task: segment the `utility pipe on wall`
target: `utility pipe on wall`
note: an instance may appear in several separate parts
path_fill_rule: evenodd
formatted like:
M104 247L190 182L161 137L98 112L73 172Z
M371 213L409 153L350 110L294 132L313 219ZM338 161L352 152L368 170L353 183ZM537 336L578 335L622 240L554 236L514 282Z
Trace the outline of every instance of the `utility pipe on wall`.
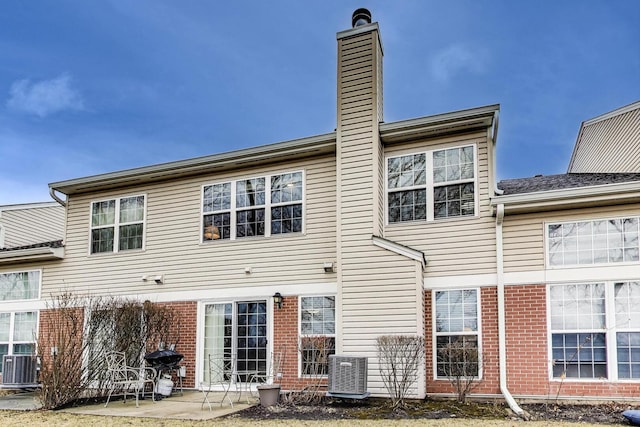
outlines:
M499 366L500 390L511 410L519 416L528 420L528 415L517 403L508 389L507 380L506 338L505 303L503 253L503 237L502 230L504 215L504 204L499 204L496 208L496 246L497 268L498 327L499 337Z

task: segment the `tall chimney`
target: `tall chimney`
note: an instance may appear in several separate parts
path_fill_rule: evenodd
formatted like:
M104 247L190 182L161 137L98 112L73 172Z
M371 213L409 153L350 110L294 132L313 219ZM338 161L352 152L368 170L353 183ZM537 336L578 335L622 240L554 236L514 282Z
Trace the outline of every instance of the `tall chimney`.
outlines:
M338 33L337 88L336 168L337 180L337 239L339 316L358 301L352 300L353 292L343 292L349 288L358 285L357 281L362 279L359 273L370 268L366 247L375 253L372 243L372 235L382 236L384 214L383 169L384 158L379 133L379 124L382 120L382 64L383 52L377 23L371 23L371 13L365 9L357 9L352 16L352 28ZM360 341L355 337L358 333L356 325L338 321L342 329L338 337L336 351L356 351L350 348L343 348L343 342L348 346Z

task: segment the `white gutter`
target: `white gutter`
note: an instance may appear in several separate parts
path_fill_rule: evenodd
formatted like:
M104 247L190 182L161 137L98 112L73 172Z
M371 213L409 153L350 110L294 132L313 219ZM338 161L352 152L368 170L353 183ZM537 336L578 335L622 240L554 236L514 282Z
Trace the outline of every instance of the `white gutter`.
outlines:
M58 203L59 203L61 206L66 207L66 201L65 201L61 199L56 195L56 191L54 188L50 187L49 192L50 196Z
M511 410L519 416L528 420L528 415L517 403L508 389L507 380L506 336L505 306L504 277L503 242L503 237L502 228L504 216L504 205L500 204L496 207L496 247L497 269L498 324L499 342L499 366L500 390Z
M33 261L38 260L45 260L64 259L64 247L54 248L46 246L40 247L14 250L0 251L0 263Z
M580 201L600 202L623 198L626 199L640 197L640 181L632 181L628 182L604 184L581 187L566 188L553 190L514 194L492 198L490 203L492 206L505 205L507 210L511 210L538 207L557 207L563 204L579 200Z

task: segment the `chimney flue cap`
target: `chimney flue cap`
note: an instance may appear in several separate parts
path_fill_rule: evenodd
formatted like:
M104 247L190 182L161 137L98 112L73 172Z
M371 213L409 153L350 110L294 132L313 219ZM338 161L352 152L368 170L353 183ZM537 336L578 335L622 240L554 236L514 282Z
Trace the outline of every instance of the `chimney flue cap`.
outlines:
M371 12L365 8L360 8L355 10L352 16L352 27L354 28L365 25L371 23Z

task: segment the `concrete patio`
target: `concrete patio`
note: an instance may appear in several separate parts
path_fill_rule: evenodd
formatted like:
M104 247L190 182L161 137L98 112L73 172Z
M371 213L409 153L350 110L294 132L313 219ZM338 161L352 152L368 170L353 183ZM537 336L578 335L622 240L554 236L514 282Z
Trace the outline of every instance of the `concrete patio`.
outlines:
M248 403L245 395L240 402L233 401L233 407L225 400L224 405L220 405L223 393L209 393L212 411L207 404L203 404L203 392L191 390L185 390L183 394L177 393L158 401L153 401L149 398L139 401L139 407L136 407L135 399L128 398L125 404L122 399L111 401L106 408L103 403L80 406L66 409L62 411L77 414L111 416L136 417L193 420L203 420L216 418L240 411L256 404L258 399L250 397Z
M192 420L203 420L216 418L234 413L252 406L258 403L257 398L243 393L241 401L237 402L237 395L232 395L233 408L226 399L224 405L219 405L224 393L218 392L213 392L209 394L212 409L210 412L208 404L201 405L204 397L202 392L193 390L185 390L183 394L177 393L158 401L152 401L150 397L139 400L139 407L136 407L134 398L129 397L125 403L121 398L117 397L105 407L103 403L90 404L60 410L68 413L103 416L135 417ZM34 393L18 393L0 397L0 410L32 410L41 409L39 404Z

